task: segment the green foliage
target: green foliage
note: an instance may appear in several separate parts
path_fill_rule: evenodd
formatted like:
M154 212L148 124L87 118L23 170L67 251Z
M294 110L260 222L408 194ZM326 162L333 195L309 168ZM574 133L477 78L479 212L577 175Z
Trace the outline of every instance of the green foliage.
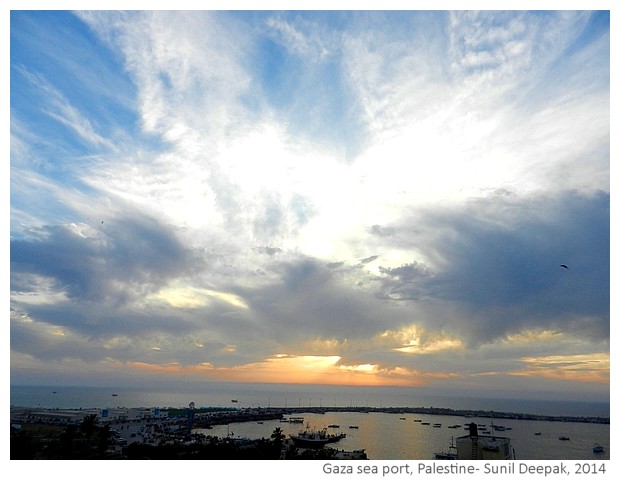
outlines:
M254 460L274 460L280 458L283 444L286 437L279 427L275 428L269 439L262 438L257 440L241 441L215 437L193 437L199 441L188 443L175 442L174 437L168 442L157 445L145 444L136 442L124 447L122 455L109 453L108 449L112 442L110 425L98 426L96 417L88 416L79 426L71 425L64 427L48 428L44 425L29 425L26 429L11 434L11 449L10 454L12 460L97 459L112 459L125 458L135 460ZM335 449L298 450L292 447L286 452L285 459L329 459L334 457Z
M101 427L96 424L96 416L90 415L79 426L69 425L62 429L58 427L51 429L43 425L32 424L20 432L11 434L10 453L10 459L25 459L32 460L43 459L47 460L62 459L68 460L73 459L98 459L111 458L108 449L111 444L111 431L108 425Z

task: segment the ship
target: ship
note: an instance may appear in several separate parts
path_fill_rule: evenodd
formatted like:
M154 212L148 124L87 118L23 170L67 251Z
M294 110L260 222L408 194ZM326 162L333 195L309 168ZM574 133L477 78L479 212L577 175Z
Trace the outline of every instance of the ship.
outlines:
M296 435L289 435L296 447L313 448L320 448L327 444L336 442L347 436L343 433L333 434L328 434L326 429L324 428L320 430L312 430L308 428L305 430L300 432Z

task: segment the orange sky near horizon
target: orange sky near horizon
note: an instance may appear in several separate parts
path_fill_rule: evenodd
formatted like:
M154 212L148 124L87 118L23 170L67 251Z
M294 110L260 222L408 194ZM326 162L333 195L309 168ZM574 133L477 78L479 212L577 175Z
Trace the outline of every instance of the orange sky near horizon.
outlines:
M201 377L205 379L230 382L243 382L338 385L339 386L387 386L420 387L427 386L448 380L500 375L500 372L491 371L468 374L453 372L420 372L400 367L388 368L368 364L358 365L345 365L340 362L341 356L314 356L277 355L263 361L249 364L229 367L215 367L208 363L193 365L182 365L178 363L160 364L137 362L128 362L127 366L138 371L168 375L195 377ZM601 354L577 355L555 356L521 359L524 368L506 374L517 377L537 377L544 379L585 383L609 383L610 360L609 355Z

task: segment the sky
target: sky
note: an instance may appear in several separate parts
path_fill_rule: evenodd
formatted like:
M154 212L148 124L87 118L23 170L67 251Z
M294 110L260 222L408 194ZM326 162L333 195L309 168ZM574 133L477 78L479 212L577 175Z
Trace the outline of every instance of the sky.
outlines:
M610 370L610 15L608 11L271 11L11 11L10 21L10 384L122 385L212 381L415 387L421 390L609 400Z

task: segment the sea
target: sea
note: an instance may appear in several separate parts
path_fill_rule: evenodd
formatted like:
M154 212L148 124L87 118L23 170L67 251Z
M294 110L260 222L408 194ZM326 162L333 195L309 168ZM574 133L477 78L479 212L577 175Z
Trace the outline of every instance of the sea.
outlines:
M414 388L392 387L338 387L307 385L211 383L175 389L132 387L37 386L15 385L10 386L10 405L49 408L95 408L134 407L187 408L192 401L196 407L264 408L277 407L429 407L531 414L553 416L596 417L610 418L610 402L565 401L422 394ZM387 413L383 412L327 412L323 414L303 412L304 425L285 423L277 420L237 423L215 426L211 429L196 431L212 436L244 438L268 438L276 427L288 435L297 433L302 427L322 428L332 424L339 425L338 429L329 428L330 433L343 432L347 436L332 447L345 450L364 449L370 460L431 460L436 453L448 451L452 438L466 434L463 426L473 421L480 424L505 426L508 430L497 435L509 436L518 460L610 460L610 424L491 418L467 418L459 416ZM594 454L592 449L595 444L605 446L605 453ZM459 429L447 426L461 424Z

